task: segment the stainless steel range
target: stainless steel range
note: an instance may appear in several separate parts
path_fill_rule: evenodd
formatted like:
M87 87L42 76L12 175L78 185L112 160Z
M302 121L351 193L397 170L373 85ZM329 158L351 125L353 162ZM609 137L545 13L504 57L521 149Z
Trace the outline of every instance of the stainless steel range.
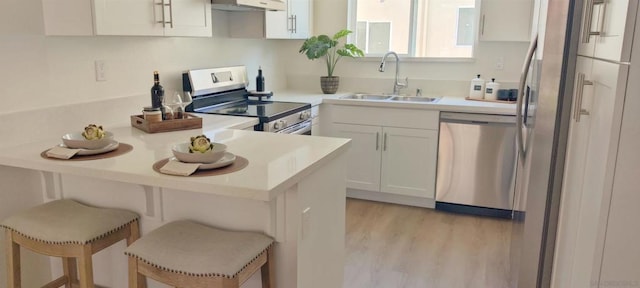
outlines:
M183 90L192 92L193 103L186 107L186 111L190 112L225 115L252 117L259 118L259 124L255 126L253 130L277 133L311 135L311 105L302 103L271 101L264 97L252 97L247 90L248 80L245 66L226 67L207 69L190 70L183 74Z

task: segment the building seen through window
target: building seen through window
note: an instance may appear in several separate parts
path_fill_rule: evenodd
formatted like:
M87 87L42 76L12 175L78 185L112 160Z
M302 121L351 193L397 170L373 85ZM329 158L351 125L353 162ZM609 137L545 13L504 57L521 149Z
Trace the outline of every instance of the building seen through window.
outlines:
M382 55L388 51L394 51L402 55L412 57L445 58L473 58L473 48L475 37L475 25L476 13L475 0L351 0L350 29L355 32L352 41L369 56L377 56Z

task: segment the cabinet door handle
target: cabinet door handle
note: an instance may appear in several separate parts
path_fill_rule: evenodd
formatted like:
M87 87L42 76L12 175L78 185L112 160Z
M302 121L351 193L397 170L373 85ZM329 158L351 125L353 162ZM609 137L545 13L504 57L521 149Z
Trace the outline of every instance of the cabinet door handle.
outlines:
M484 35L485 25L485 18L486 18L484 14L482 15L481 24L481 30L480 35L482 36Z
M587 0L587 4L586 4L583 22L584 23L583 28L582 39L582 43L589 44L591 36L596 36L601 35L601 31L592 31L592 25L593 13L595 5L604 5L604 0ZM601 19L604 21L604 14Z
M383 151L386 151L387 149L387 133L384 133L384 139L383 137L384 141L383 139L384 142L383 147Z
M293 16L289 16L288 19L288 31L291 33L293 33L293 27L294 25L293 20Z
M167 23L170 24L170 28L174 28L173 13L173 8L172 1L174 0L168 0L169 13L170 21Z
M161 21L157 21L157 23L161 23L164 29L166 27L165 16L165 11L164 9L165 5L164 0L163 0L159 3L155 3L156 6L160 6L161 8L161 13L162 19Z
M573 119L574 118L576 122L580 122L581 116L584 115L590 115L589 111L582 108L583 95L584 91L584 86L592 86L594 82L585 79L585 74L581 73L578 73L577 87L574 111Z
M379 132L376 132L376 151L380 150L379 149Z
M170 28L173 28L173 24L172 7L172 0L167 0L170 1L166 4L164 0L162 0L161 3L157 3L154 5L160 6L162 10L162 19L161 21L157 21L157 23L161 23L163 26L163 28L166 28L166 24L170 24ZM171 20L170 21L166 21L166 17L165 8L169 6L169 16Z
M297 15L293 15L292 18L293 16L293 33L297 33Z

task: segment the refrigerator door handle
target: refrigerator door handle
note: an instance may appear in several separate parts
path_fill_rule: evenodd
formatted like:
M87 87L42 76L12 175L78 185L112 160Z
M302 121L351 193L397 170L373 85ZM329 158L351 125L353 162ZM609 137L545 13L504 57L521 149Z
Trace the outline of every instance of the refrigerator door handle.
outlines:
M523 112L522 114L523 101L525 97L525 92L526 82L528 75L529 69L536 51L538 42L538 37L537 33L530 45L525 62L522 69L520 81L516 106L516 130L519 153L520 157L525 158L526 149L524 141L524 136L522 131L523 121Z

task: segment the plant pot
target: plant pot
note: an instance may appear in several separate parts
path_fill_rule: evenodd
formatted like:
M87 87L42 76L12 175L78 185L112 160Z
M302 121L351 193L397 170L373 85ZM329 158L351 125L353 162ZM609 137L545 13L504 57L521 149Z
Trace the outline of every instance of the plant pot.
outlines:
M321 88L324 94L334 94L337 92L339 85L339 77L337 76L322 76L321 79Z

